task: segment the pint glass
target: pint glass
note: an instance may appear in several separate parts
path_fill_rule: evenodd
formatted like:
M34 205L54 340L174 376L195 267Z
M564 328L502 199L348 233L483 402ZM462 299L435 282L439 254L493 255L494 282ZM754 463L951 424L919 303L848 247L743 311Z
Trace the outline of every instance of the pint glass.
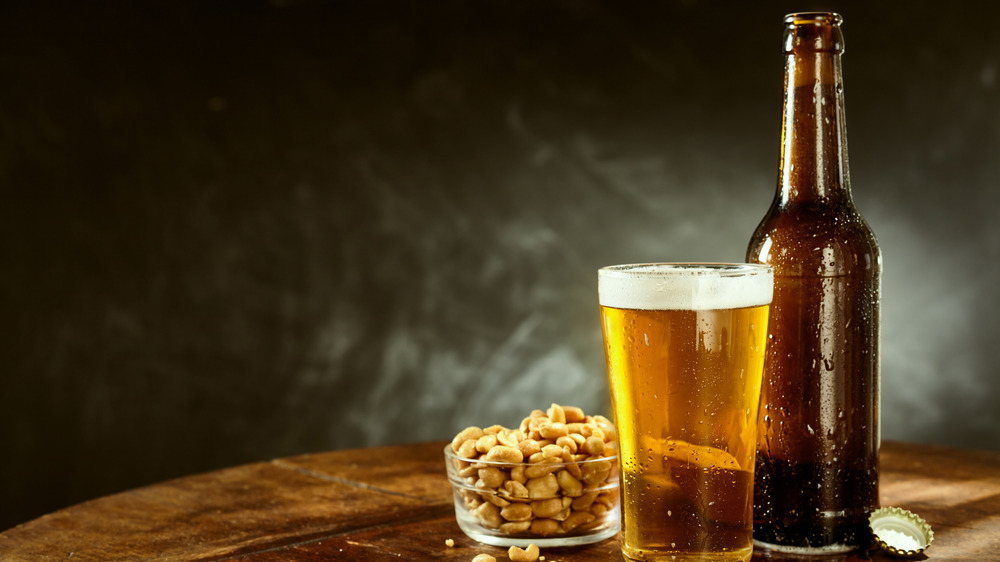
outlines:
M601 316L611 397L618 435L622 508L621 544L624 558L639 561L681 560L744 561L751 559L753 544L752 532L753 480L759 398L773 276L770 266L755 264L638 264L601 268L598 275Z

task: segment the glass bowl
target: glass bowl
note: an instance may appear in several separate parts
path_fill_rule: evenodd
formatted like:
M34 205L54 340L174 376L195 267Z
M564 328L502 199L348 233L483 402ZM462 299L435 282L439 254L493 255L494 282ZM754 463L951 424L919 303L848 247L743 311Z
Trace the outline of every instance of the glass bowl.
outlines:
M497 546L526 546L533 543L540 547L570 546L593 543L615 536L620 528L620 501L617 456L603 456L568 462L509 462L462 458L448 445L444 450L448 476L453 489L454 504L458 525L467 536L479 542Z

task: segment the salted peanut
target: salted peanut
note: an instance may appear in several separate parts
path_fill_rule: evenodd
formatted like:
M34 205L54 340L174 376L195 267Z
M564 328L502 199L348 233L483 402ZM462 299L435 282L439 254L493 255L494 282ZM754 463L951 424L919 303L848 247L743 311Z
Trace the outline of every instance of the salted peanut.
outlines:
M503 483L503 489L510 498L524 498L526 499L530 497L529 491L524 484L516 480L509 480Z
M604 453L605 443L603 439L595 435L592 435L587 438L581 449L585 453L589 455L600 455ZM477 450L478 448L478 442L477 444Z
M569 432L565 424L558 422L544 422L539 425L538 430L542 437L548 439L556 439L562 436L568 436Z
M524 458L528 458L533 455L541 451L541 444L536 439L527 438L517 443L516 447L521 451Z
M445 545L450 548L453 548L455 544L455 542L453 539L449 538L445 540Z
M563 447L557 444L545 445L547 446L542 447L541 452L544 458L549 459L561 459L564 452Z
M561 470L556 473L556 478L560 488L565 496L574 497L580 497L583 493L583 486L581 481L575 477L567 470Z
M581 526L588 524L596 519L596 516L586 511L574 511L561 523L562 529L566 532L570 532Z
M563 508L562 499L558 497L548 498L548 499L530 502L530 508L535 518L549 518L559 513Z
M559 486L554 474L550 473L538 478L530 478L525 485L528 490L530 499L540 499L554 496L559 491Z
M519 463L523 461L523 456L520 450L516 448L499 445L497 445L488 450L482 458L483 460L490 461L494 461L508 463Z
M490 426L483 429L484 434L492 434L494 435L506 429L501 425L495 424Z
M516 522L507 522L500 525L499 529L501 533L509 535L514 535L526 532L531 528L532 521L520 521Z
M609 510L613 508L618 503L619 499L619 494L612 492L604 492L599 494L595 502L600 503L606 506Z
M576 423L585 421L586 417L584 412L581 408L573 406L562 406L565 417L567 423Z
M564 451L561 459L563 463L573 463L575 460L575 455L571 453L566 449L564 447Z
M512 467L510 471L510 479L514 481L518 482L522 484L526 482L527 478L525 474L526 466L519 464Z
M558 533L560 529L560 523L553 519L543 518L531 521L530 531L533 535L540 536L548 536Z
M565 508L551 518L558 521L564 521L572 512L570 508Z
M462 458L474 458L477 453L476 447L477 439L468 439L460 445L456 452L457 455Z
M604 456L615 456L617 453L617 448L615 442L606 442L603 453Z
M512 503L506 499L495 493L488 492L481 494L481 497L485 499L488 502L500 508L504 508Z
M607 507L602 504L596 502L591 505L589 512L598 517L602 517L609 511Z
M496 467L488 466L478 470L478 476L484 487L495 489L500 487L507 478L505 473Z
M566 418L564 410L560 405L553 403L547 411L547 415L552 423L559 423L566 424Z
M476 440L483 435L483 430L476 426L471 426L462 430L453 438L452 445L453 451L458 452L460 445L470 439Z
M496 562L496 558L489 554L481 553L472 558L471 562Z
M519 441L518 436L516 432L508 431L502 431L504 432L497 433L496 436L498 443L505 446L517 448Z
M525 468L525 475L529 480L542 477L555 472L559 470L561 465L561 459L546 459L542 458L534 462Z
M598 414L593 416L592 415L593 420L602 428L613 428L614 426L612 422L607 418L602 415Z
M492 503L484 502L475 511L475 515L486 528L497 529L503 523L503 519L500 514L500 508Z
M598 492L587 492L582 495L574 499L573 500L571 506L574 511L588 511L598 496Z
M480 437L476 442L476 450L480 453L486 453L497 445L497 436L494 434L487 434ZM603 449L603 442L602 447Z
M522 549L516 546L511 546L508 551L508 556L511 562L534 562L538 560L540 553L539 547L532 543L526 549Z
M508 521L528 521L532 519L533 515L531 506L527 504L517 503L513 503L499 511L502 518Z
M556 445L562 448L571 455L577 453L578 447L578 443L570 436L564 436L557 438Z
M544 414L541 416L533 416L528 418L527 426L525 430L524 430L526 434L538 433L541 425L545 423L550 423L550 421Z
M582 470L577 462L565 463L566 470L574 477L578 479L582 479ZM578 459L574 455L574 461L582 460L584 459Z
M458 471L459 476L467 481L471 478L474 482L478 476L479 467L474 465L470 465Z
M605 481L609 476L611 468L611 461L586 462L581 468L582 474L582 481L587 484L594 485Z

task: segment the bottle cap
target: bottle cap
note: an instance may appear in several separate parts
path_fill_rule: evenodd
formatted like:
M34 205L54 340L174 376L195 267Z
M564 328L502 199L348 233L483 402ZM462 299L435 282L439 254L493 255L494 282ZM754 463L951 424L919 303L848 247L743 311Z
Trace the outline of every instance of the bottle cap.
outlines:
M898 507L887 507L875 510L869 517L870 528L878 545L888 553L898 557L913 557L923 552L933 540L933 531L924 519L909 511Z

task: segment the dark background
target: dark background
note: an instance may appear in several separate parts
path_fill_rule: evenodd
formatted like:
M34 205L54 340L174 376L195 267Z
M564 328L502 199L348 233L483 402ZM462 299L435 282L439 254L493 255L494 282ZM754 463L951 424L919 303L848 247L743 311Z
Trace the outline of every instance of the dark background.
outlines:
M785 12L831 8L845 14L845 87L855 200L878 236L884 256L882 438L1000 450L999 231L1000 130L998 3L912 2L897 10L875 2L603 2L427 1L162 1L4 4L0 11L0 154L3 335L0 354L0 530L78 501L173 477L256 460L322 450L447 438L468 424L515 423L530 410L557 401L599 412L607 408L594 270L609 263L661 260L742 260L747 240L773 197L778 157L783 62L779 48Z

